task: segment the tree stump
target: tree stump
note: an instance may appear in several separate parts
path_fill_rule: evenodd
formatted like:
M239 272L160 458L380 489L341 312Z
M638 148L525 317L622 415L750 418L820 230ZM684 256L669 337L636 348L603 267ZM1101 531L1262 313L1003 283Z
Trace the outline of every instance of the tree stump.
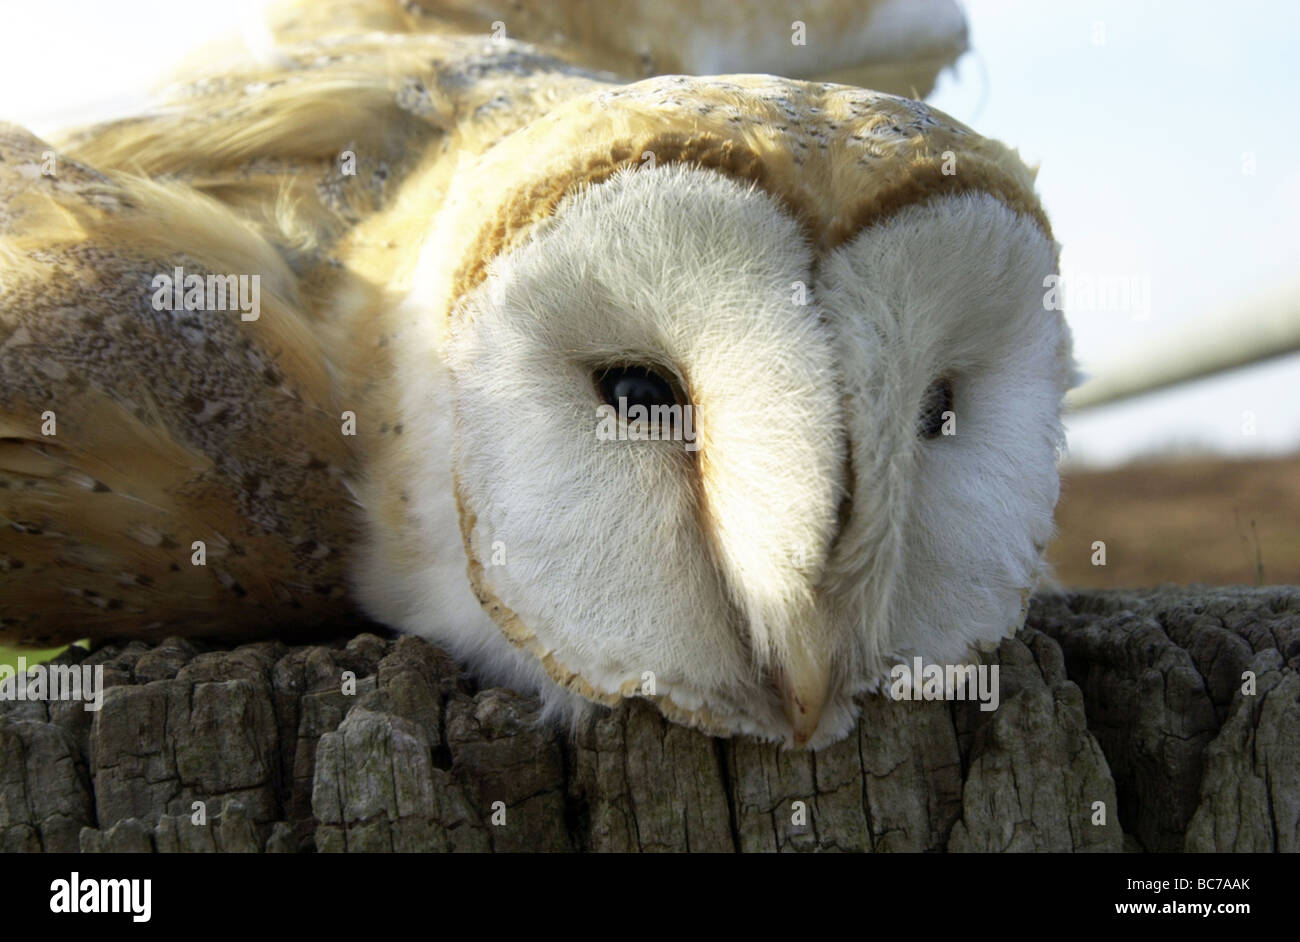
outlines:
M987 713L972 702L899 702L868 695L855 734L818 753L791 752L745 739L721 740L666 722L644 701L596 711L574 731L539 726L536 699L498 688L476 689L445 654L420 639L361 633L349 640L300 647L269 641L229 648L177 639L107 645L91 653L72 648L56 662L103 665L106 690L98 713L78 702L0 701L0 847L8 851L1205 851L1297 851L1300 836L1300 588L1170 588L1039 595L1020 634L1000 645L1001 706Z

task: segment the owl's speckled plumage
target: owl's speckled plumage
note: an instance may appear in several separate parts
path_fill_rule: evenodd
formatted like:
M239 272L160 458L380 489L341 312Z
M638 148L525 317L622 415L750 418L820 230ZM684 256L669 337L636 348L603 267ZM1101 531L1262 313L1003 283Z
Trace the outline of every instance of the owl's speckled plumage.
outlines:
M441 641L490 676L607 702L635 692L642 665L580 667L564 645L500 599L476 530L485 494L452 467L428 469L430 451L455 452L452 407L442 386L424 400L422 355L445 357L472 327L485 286L583 193L628 187L626 172L706 171L765 195L749 212L784 215L813 259L829 260L863 233L937 200L967 215L991 206L1007 236L1042 243L1034 265L1053 266L1050 233L1027 170L1010 151L920 103L858 88L756 75L658 76L631 83L591 65L635 75L658 56L590 30L566 47L548 13L524 26L555 49L463 33L468 15L453 4L333 3L284 13L277 65L201 79L158 113L91 128L53 148L12 125L0 132L0 515L0 635L40 646L87 636L318 632L360 603L374 616ZM188 272L261 274L260 318L153 309L150 279L181 265ZM657 702L668 716L713 730L781 736L766 719L739 720L734 689L715 699L683 680L678 691L670 669ZM877 672L893 648L876 636L868 653L844 655L855 671ZM1052 346L1055 406L1070 377L1068 339ZM816 550L825 579L867 578ZM471 590L515 648L479 613L461 616ZM431 511L415 489L434 480L444 502ZM654 50L668 49L661 25L642 30ZM190 565L192 540L207 543L207 566ZM339 433L344 410L357 414L357 435ZM699 486L709 493L711 467L704 445ZM832 2L820 14L830 24L851 5ZM56 413L57 435L41 434L45 411ZM342 153L355 154L355 176L341 172ZM709 184L698 199L733 199ZM989 639L972 628L958 647ZM825 732L837 736L847 700ZM766 650L754 654L755 671L768 670ZM428 527L437 519L439 545L430 550ZM1033 580L1017 574L1021 603ZM52 149L57 173L40 173ZM464 617L473 629L441 625Z

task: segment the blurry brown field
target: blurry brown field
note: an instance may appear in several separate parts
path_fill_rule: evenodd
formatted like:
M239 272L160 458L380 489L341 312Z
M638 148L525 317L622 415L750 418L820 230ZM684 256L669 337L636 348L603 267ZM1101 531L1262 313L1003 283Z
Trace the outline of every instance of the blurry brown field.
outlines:
M1300 584L1300 454L1281 458L1257 458L1241 461L1210 458L1139 463L1112 470L1068 472L1063 476L1061 501L1057 511L1059 533L1048 554L1061 584L1068 587L1131 587L1173 583L1237 584ZM1106 566L1092 566L1094 540L1106 543Z

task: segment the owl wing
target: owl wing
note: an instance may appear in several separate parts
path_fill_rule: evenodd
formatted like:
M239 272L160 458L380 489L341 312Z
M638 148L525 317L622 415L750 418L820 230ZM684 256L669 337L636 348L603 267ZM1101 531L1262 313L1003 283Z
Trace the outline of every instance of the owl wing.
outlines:
M965 17L955 0L809 0L793 6L785 0L729 0L725 3L673 2L669 0L624 0L614 16L594 11L589 0L305 0L283 8L273 26L277 38L287 42L380 30L392 33L457 33L524 40L574 64L632 79L671 74L770 73L790 78L837 82L917 98L928 95L939 72L968 48Z
M335 42L320 37L284 51L277 62L210 75L143 116L86 127L52 146L11 125L0 131L0 597L0 639L44 646L87 636L252 635L312 630L346 615L346 551L356 536L356 506L349 483L359 475L359 454L373 455L401 428L391 421L389 341L382 315L413 266L423 235L444 197L459 152L481 150L544 112L554 102L592 87L590 74L542 54L482 50L482 37L366 35ZM179 270L186 276L258 279L261 314L188 309L174 297L155 298L155 280ZM342 434L349 413L357 434Z
M341 550L352 537L351 502L344 480L353 465L322 354L299 299L296 279L276 250L226 207L188 188L97 170L66 157L20 128L0 125L0 640L42 647L90 636L239 635L314 625L338 615L344 587ZM174 276L176 268L199 275L259 275L259 317L248 322L240 311L191 310L154 290L159 275Z

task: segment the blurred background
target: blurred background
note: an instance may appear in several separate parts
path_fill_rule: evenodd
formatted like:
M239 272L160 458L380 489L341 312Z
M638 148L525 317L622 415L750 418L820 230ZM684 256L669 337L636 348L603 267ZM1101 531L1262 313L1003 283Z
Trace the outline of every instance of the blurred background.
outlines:
M1300 91L1300 4L1252 0L1227 7L1215 2L966 0L969 51L940 77L928 101L982 132L1017 147L1027 162L1040 164L1038 186L1061 249L1067 311L1081 368L1100 386L1116 379L1153 379L1162 367L1278 333L1289 323L1291 344L1277 339L1274 359L1075 412L1067 421L1070 447L1058 516L1060 534L1050 553L1062 584L1081 586L1130 586L1162 583L1300 583L1300 356L1295 352L1300 325L1300 123L1290 102ZM1106 566L1092 565L1094 541L1106 542Z
M1049 552L1061 584L1099 587L1186 583L1300 583L1300 346L1300 122L1295 117L1300 96L1300 3L1252 0L1226 5L1219 0L885 0L877 26L890 43L948 31L953 47L931 88L909 75L910 91L983 133L1018 148L1024 160L1041 168L1037 183L1062 249L1063 294L1081 368L1091 378L1073 399L1057 540ZM39 134L144 108L157 84L215 37L235 37L256 54L269 42L259 27L266 1L65 0L58 5L0 0L0 119L17 121ZM1105 565L1097 565L1098 542L1105 543ZM802 3L791 2L788 17L797 20Z

